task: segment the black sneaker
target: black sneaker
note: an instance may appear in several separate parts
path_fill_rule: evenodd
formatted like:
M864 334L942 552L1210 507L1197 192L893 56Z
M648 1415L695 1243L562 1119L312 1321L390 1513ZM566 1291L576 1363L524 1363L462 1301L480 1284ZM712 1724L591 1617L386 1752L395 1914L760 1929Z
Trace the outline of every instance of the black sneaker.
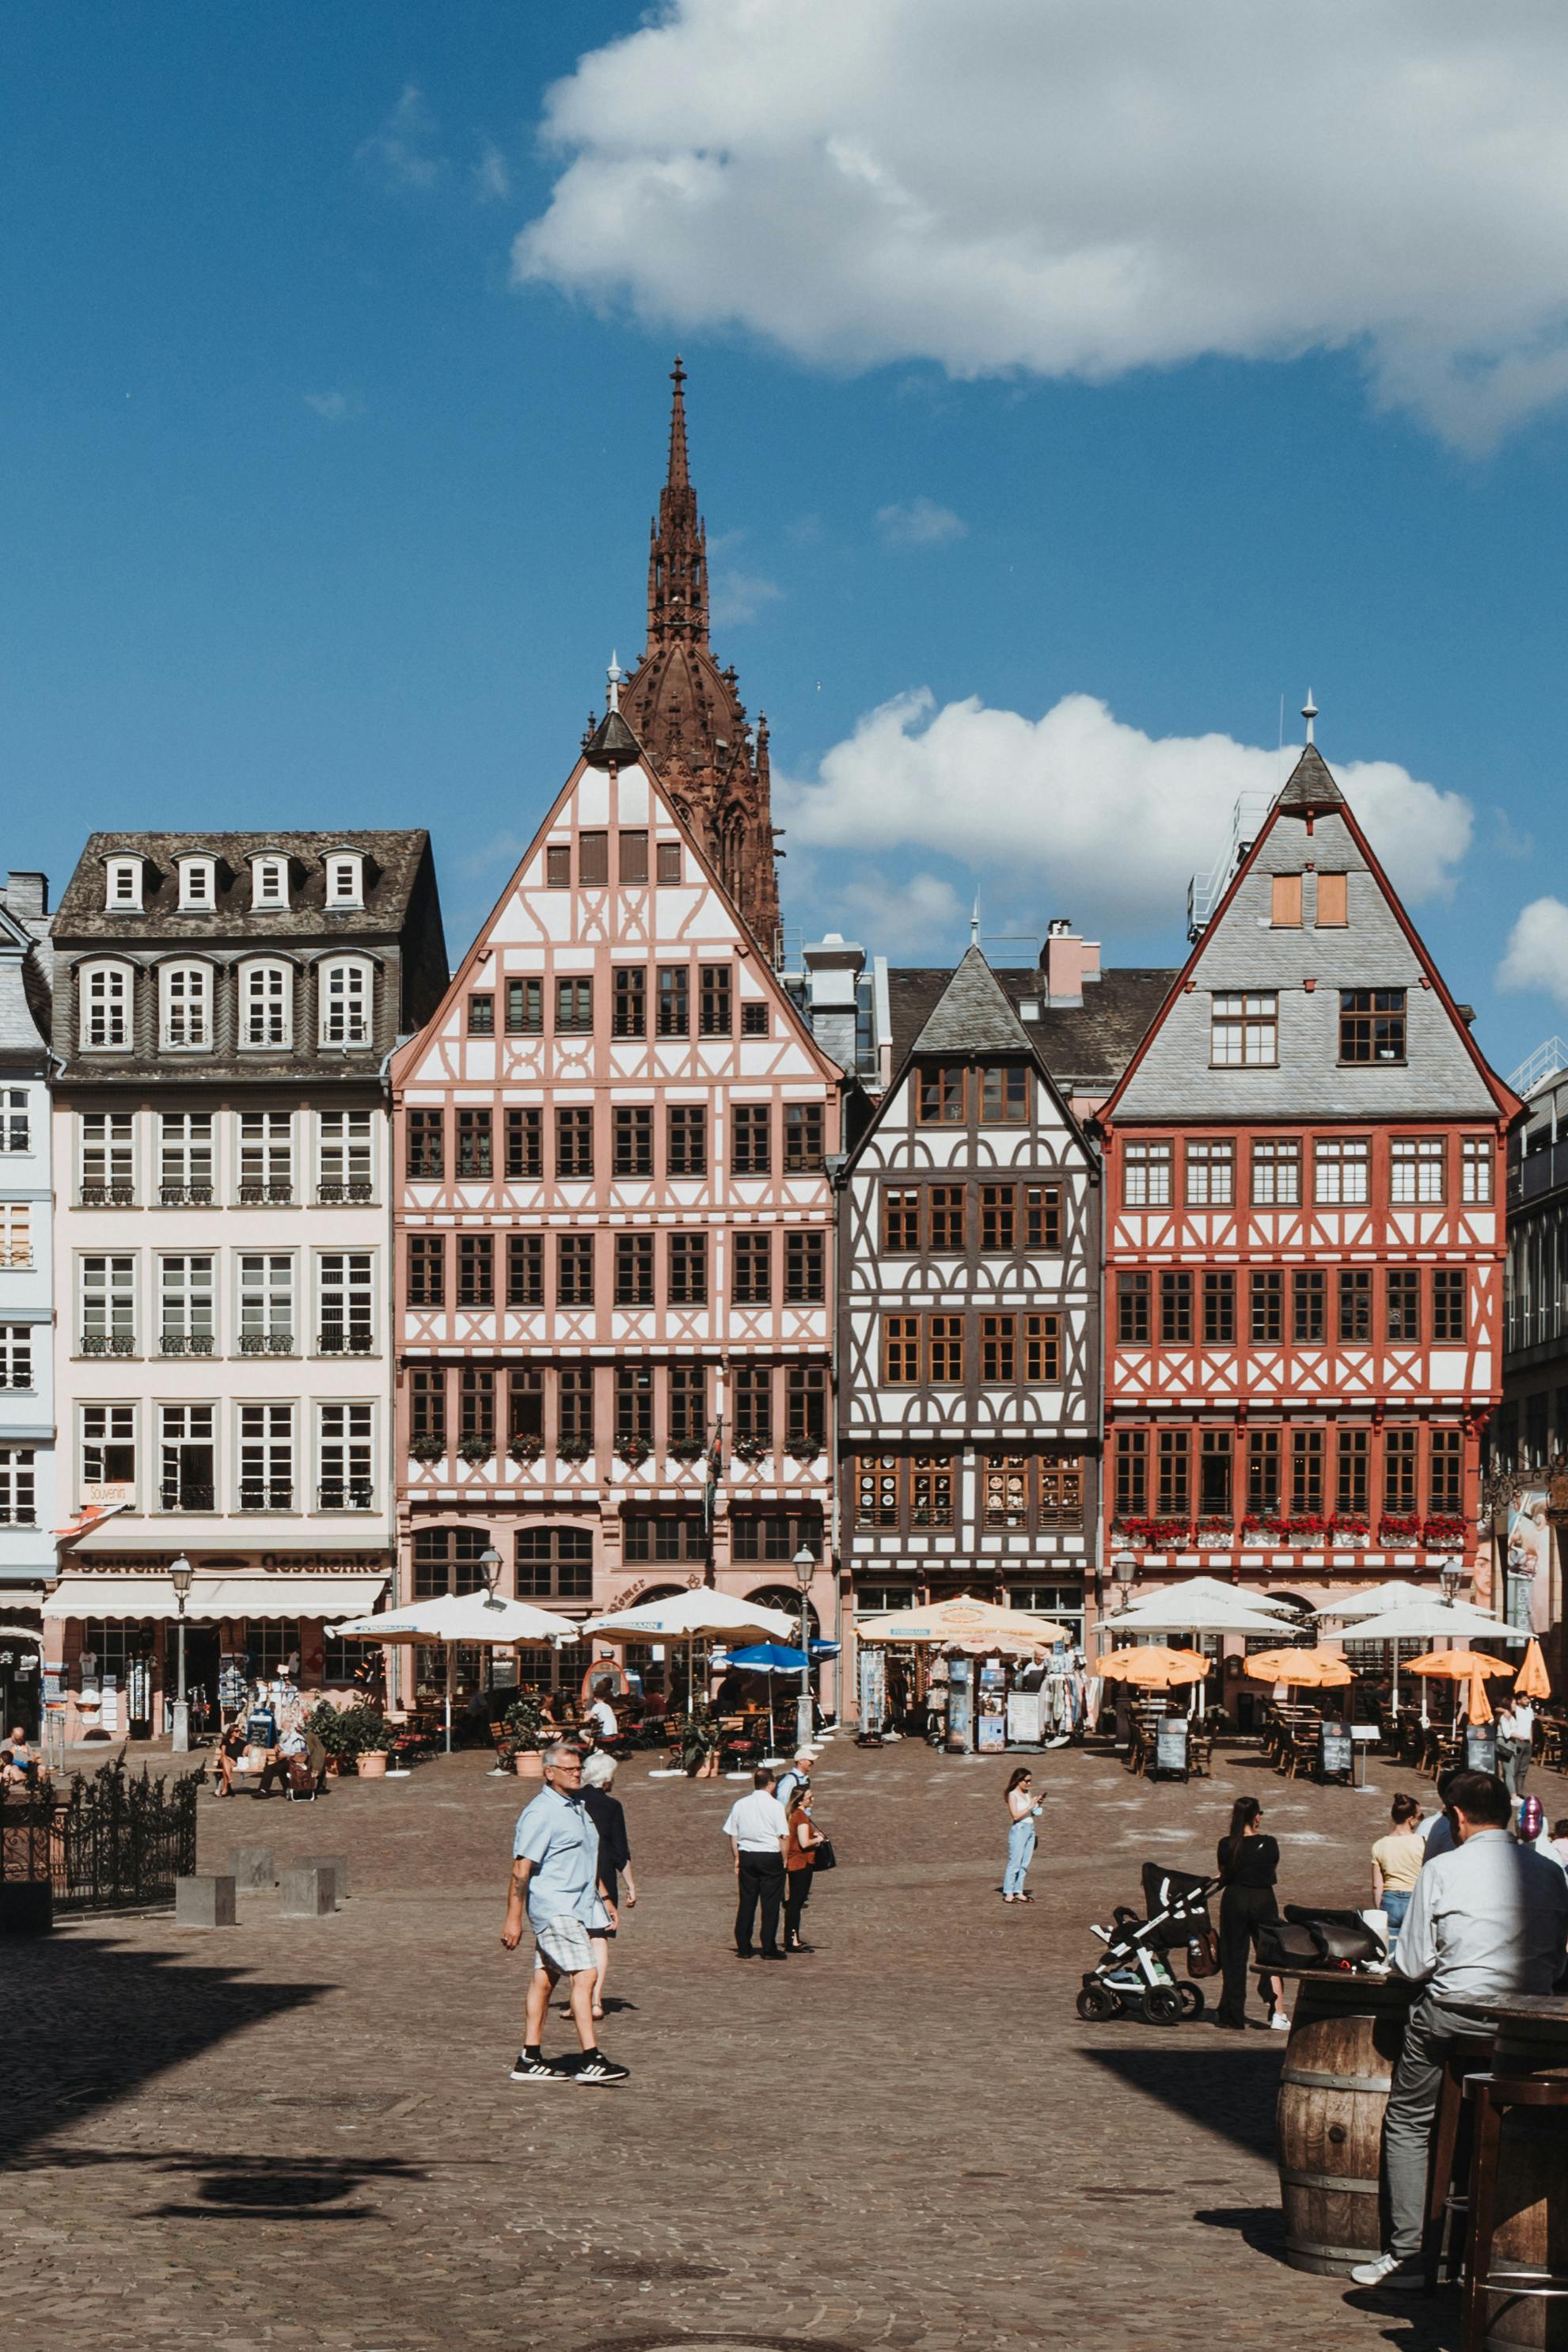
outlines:
M609 2059L600 2051L579 2060L573 2070L572 2078L578 2083L594 2086L610 2087L617 2086L630 2079L630 2069Z
M508 2078L515 2083L560 2083L570 2079L570 2070L541 2057L530 2058L526 2051L519 2053Z

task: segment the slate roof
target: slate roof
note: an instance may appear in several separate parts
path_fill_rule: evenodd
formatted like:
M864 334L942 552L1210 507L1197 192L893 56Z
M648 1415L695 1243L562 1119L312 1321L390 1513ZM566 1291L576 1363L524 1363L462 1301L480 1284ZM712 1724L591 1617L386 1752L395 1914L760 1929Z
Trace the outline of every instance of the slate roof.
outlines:
M1021 1032L1063 1088L1109 1092L1147 1031L1176 975L1175 969L1112 968L1085 984L1082 1006L1047 1007L1042 1002L1040 971L1028 967L999 969L989 975L1014 1011L1030 1001L1040 1008L1037 1019L1019 1023ZM945 968L891 967L888 973L893 1067L898 1070L927 1024L954 976Z
M41 1055L50 1032L52 958L47 917L24 912L10 902L5 887L0 886L0 1055L31 1060Z
M585 747L585 756L593 765L627 764L640 761L643 756L638 740L618 709L608 712Z
M253 920L272 940L395 934L402 929L421 868L430 859L429 836L423 829L344 832L98 832L89 837L52 923L55 939L106 938L242 939L252 935L250 857L270 850L294 861L289 907L258 908ZM104 860L118 855L140 855L151 865L141 917L105 908ZM179 912L177 857L189 853L208 853L220 861L216 903L213 911ZM360 852L366 857L364 905L361 908L326 910L324 862L332 852Z
M1030 1050L1030 1041L978 947L968 948L915 1039L914 1051L936 1053L1013 1053Z
M1301 814L1343 805L1343 797L1330 771L1315 746L1308 743L1281 792L1277 805L1285 814Z

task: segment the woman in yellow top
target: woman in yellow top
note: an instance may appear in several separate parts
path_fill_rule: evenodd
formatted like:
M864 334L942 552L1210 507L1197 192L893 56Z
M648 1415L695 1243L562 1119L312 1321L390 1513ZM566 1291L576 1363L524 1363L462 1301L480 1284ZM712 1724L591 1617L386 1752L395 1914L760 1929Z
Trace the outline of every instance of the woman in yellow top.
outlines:
M1391 1941L1399 1934L1427 1850L1418 1831L1422 1815L1416 1799L1403 1793L1394 1799L1391 1810L1392 1831L1376 1842L1372 1851L1374 1906L1386 1913Z

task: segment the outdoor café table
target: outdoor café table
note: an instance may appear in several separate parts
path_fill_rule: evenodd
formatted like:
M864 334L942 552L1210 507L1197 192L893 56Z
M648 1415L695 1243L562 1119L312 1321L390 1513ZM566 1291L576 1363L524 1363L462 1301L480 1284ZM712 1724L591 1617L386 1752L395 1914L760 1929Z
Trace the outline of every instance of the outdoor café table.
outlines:
M1560 2114L1518 2106L1503 2108L1497 2155L1495 2214L1489 2268L1493 2272L1568 2273L1568 2128ZM1452 2002L1454 2008L1496 2028L1497 2041L1491 2069L1494 2077L1568 2077L1568 1995L1550 1994ZM1484 2298L1477 2340L1490 2347L1555 2347L1568 2343L1568 2301L1505 2294L1500 2290Z
M1298 1981L1277 2106L1277 2147L1289 2265L1322 2274L1341 2275L1379 2253L1385 2235L1380 2154L1384 2115L1410 2007L1420 1988L1399 1977L1305 1969L1275 1971Z

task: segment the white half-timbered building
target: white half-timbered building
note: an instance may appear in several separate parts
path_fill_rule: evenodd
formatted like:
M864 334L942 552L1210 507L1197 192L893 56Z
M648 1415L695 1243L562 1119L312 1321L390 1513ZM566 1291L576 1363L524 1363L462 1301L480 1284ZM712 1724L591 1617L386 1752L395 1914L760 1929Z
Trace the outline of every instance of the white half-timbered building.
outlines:
M948 982L845 1167L840 1205L840 1426L844 1560L862 1612L971 1591L1072 1621L1082 1617L1084 1569L1093 1557L1099 1488L1099 1170L1098 1160L979 947L972 946Z
M839 1150L841 1073L817 1045L618 711L594 734L427 1027L393 1062L397 1138L402 1532L415 1595L476 1586L486 1549L502 1555L504 1590L580 1615L706 1578L742 1595L794 1589L790 1562L802 1547L823 1558L829 1509L832 1200L826 1162ZM811 1603L821 1622L831 1617L831 1569L824 1562ZM567 1654L557 1673L570 1681L586 1662Z

